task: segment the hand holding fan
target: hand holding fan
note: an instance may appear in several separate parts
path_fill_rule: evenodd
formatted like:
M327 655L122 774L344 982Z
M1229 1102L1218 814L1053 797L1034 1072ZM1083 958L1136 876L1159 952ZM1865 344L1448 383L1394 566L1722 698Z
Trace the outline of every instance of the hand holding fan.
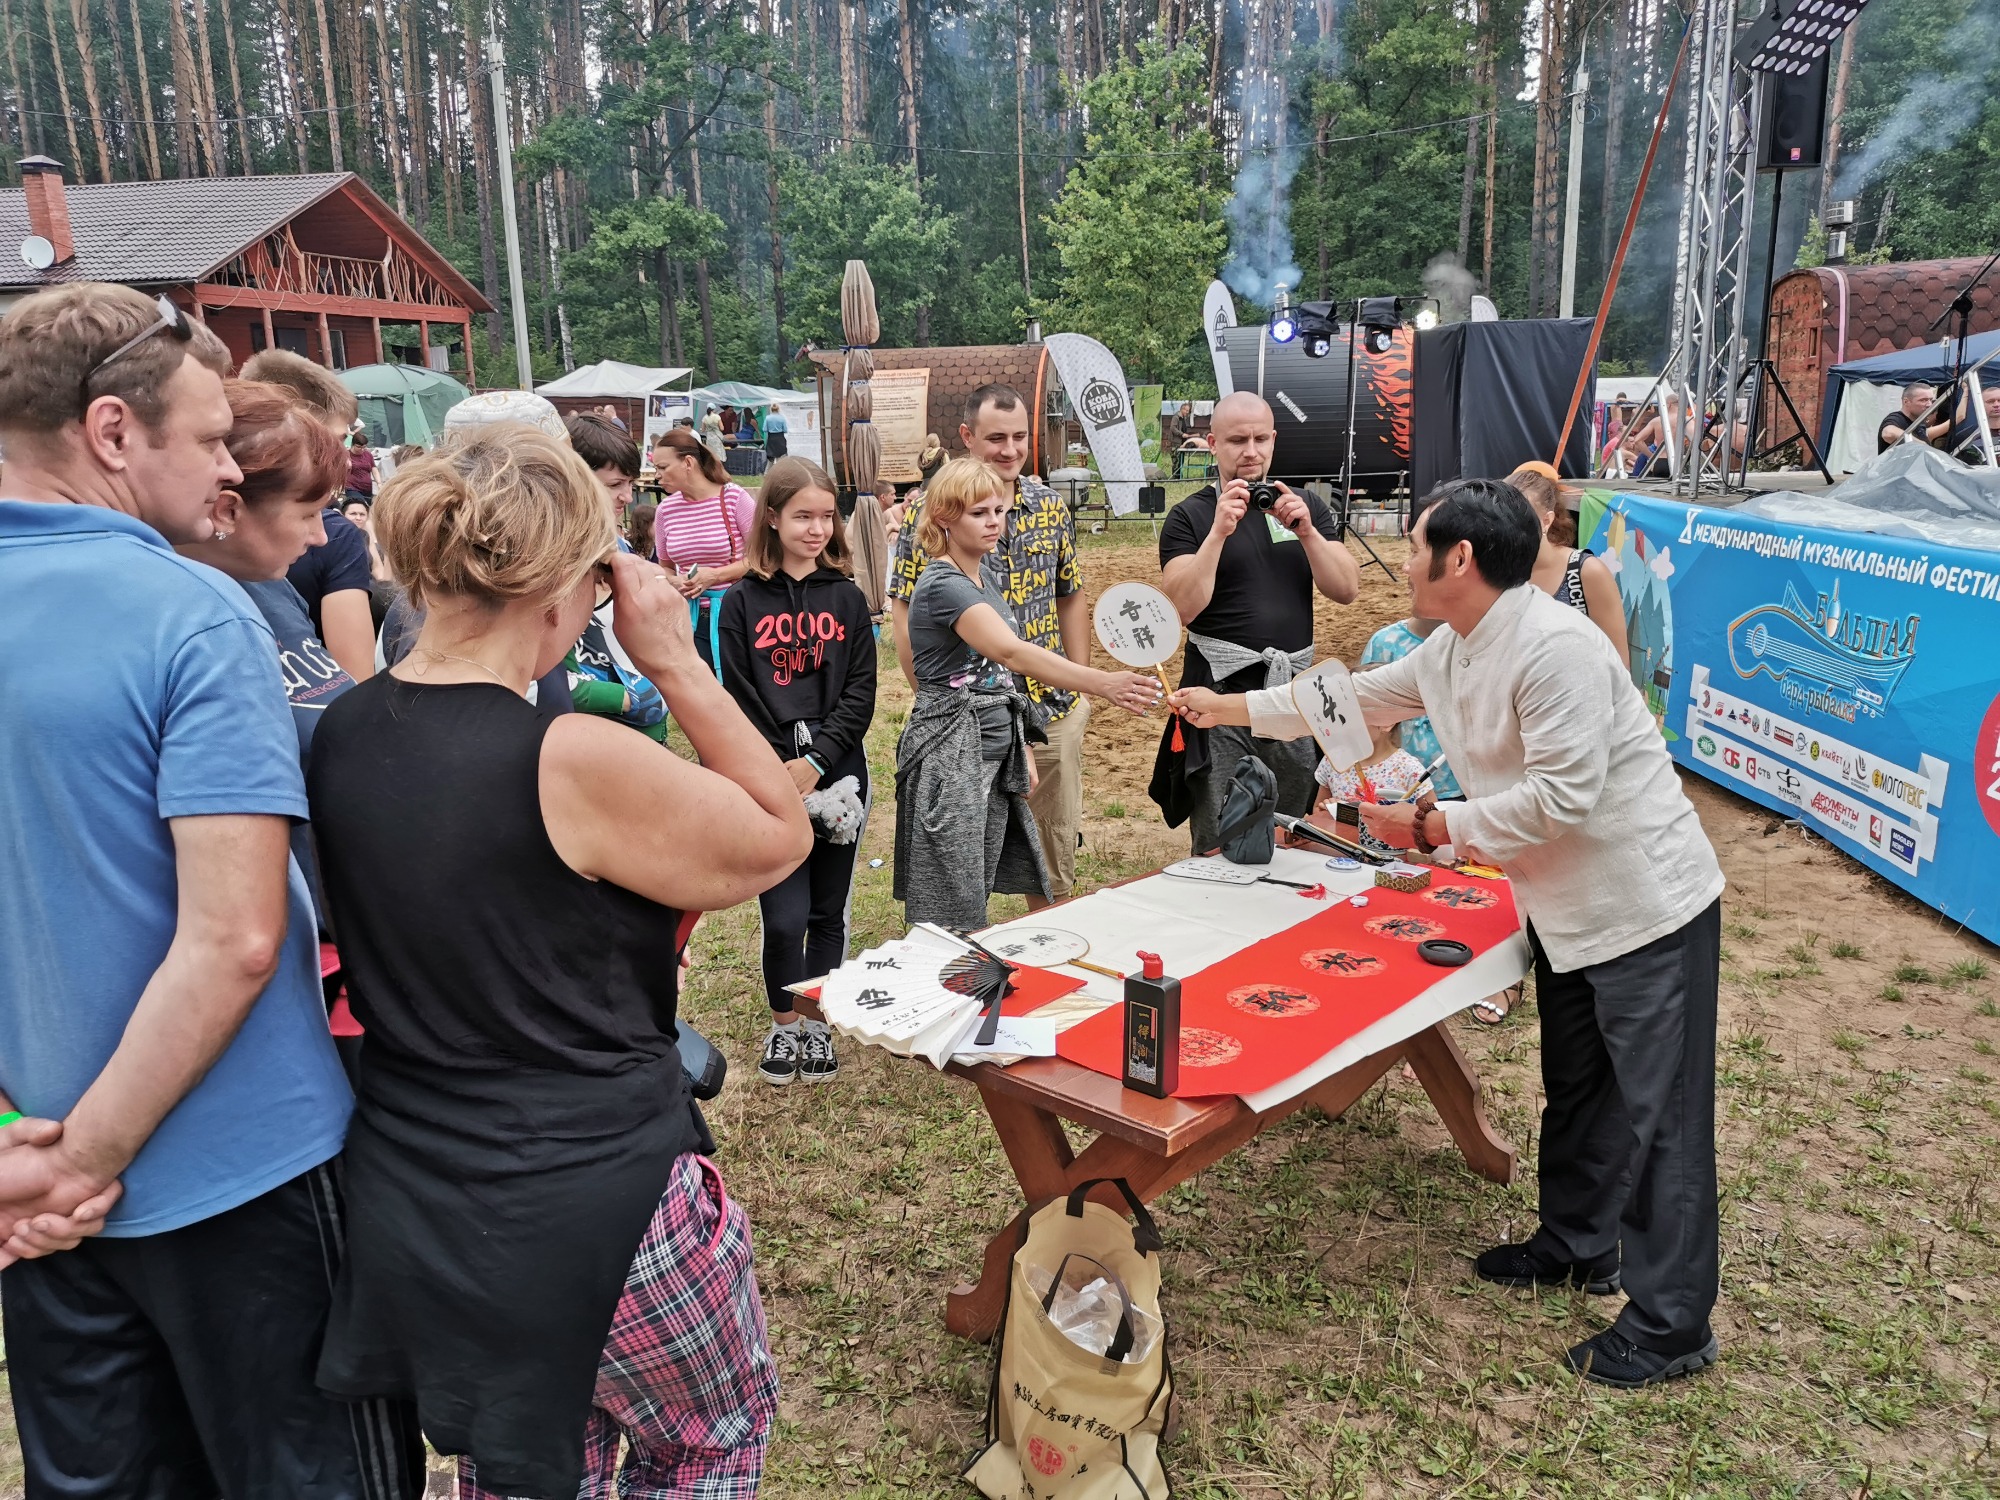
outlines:
M1135 670L1151 670L1160 682L1163 693L1172 692L1159 668L1180 649L1183 631L1177 608L1165 593L1151 585L1135 582L1115 583L1100 596L1093 611L1094 630L1100 645L1113 660ZM1183 749L1178 717L1173 726L1173 749Z
M1357 700L1349 672L1338 659L1330 659L1291 680L1290 693L1297 712L1305 719L1313 736L1332 768L1345 771L1367 757L1373 749L1373 740Z

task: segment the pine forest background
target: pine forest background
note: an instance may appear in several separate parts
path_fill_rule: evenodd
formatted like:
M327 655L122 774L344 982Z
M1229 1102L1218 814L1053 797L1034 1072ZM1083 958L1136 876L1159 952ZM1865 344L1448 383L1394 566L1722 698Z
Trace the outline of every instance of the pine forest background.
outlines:
M1315 297L1432 291L1455 313L1480 289L1508 316L1554 315L1571 92L1587 69L1578 311L1592 312L1684 24L1670 0L736 0L345 0L0 0L5 173L31 151L58 157L72 181L355 170L504 307L492 102L482 52L492 30L504 53L534 364L540 378L599 357L692 366L704 377L789 382L802 343L838 344L838 274L849 256L869 261L888 345L1017 342L1029 316L1104 339L1135 380L1164 380L1175 396L1213 393L1198 323L1203 285L1223 268L1251 318L1280 276ZM1786 182L1779 269L1817 253L1812 217L1831 195L1860 199L1859 255L1908 259L1990 250L2000 225L2000 0L1873 0L1835 55L1833 166ZM1605 371L1652 369L1665 345L1681 146L1676 110L1608 334ZM506 316L486 319L483 367L509 369Z

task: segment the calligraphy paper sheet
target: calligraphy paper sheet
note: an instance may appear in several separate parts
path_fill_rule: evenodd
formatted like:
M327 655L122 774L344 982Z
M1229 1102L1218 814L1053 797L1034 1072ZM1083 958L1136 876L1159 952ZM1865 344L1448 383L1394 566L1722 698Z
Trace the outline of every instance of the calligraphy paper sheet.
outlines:
M1502 948L1501 964L1518 963L1518 920L1507 884L1453 876L1421 893L1374 891L1366 908L1338 903L1181 977L1182 996L1181 1096L1260 1095L1300 1075L1302 1062L1321 1059L1438 985L1448 972L1418 959L1415 944L1428 938L1451 937L1470 945L1477 956ZM1109 1076L1119 1077L1123 1014L1115 1006L1061 1032L1058 1055Z

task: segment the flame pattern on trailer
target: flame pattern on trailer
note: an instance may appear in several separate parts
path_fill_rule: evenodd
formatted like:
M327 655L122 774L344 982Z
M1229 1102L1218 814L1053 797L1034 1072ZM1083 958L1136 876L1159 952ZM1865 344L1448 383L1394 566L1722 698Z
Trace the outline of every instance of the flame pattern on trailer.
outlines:
M1364 393L1357 398L1357 406L1365 411L1371 401L1385 419L1394 453L1407 465L1412 452L1412 417L1414 386L1414 334L1408 327L1395 330L1391 349L1386 354L1377 355L1358 345L1356 351L1359 361L1358 382Z

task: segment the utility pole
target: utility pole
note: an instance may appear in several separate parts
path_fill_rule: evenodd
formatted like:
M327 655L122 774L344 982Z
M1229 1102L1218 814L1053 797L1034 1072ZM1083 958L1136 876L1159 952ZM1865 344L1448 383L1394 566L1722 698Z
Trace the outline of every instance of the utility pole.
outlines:
M496 18L489 7L485 45L487 67L491 88L510 293L519 388L532 391L533 382L511 143L511 115L504 78L503 48L497 34Z
M1574 315L1582 161L1582 143L1586 96L1590 82L1585 59L1586 40L1579 45L1579 62L1574 81L1569 139L1567 195L1565 214L1564 245L1560 279L1559 316L1567 319Z

